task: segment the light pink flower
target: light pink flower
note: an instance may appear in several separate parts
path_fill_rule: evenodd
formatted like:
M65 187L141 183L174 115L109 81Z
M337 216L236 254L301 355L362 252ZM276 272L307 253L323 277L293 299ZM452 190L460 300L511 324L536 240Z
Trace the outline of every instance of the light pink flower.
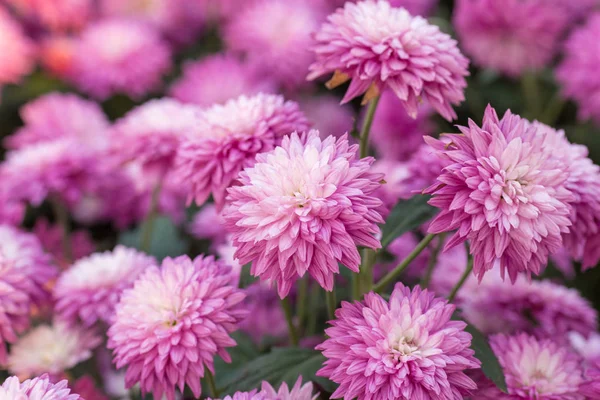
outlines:
M578 106L578 115L581 120L592 119L596 124L600 124L600 80L595 67L600 61L600 44L597 39L600 34L600 13L595 13L590 16L585 24L575 29L565 43L563 60L556 70L556 77L561 86L563 95L567 98L574 100Z
M0 387L0 398L5 399L28 399L51 400L80 400L81 398L78 394L72 393L68 386L68 380L63 380L57 383L52 383L50 379L47 375L26 380L20 384L18 377L12 376L6 379Z
M448 35L441 32L437 26L429 24L424 18L410 15L405 9L392 7L387 1L366 0L356 3L348 2L329 17L316 36L317 43L314 48L317 60L310 67L309 80L331 73L336 73L327 86L336 86L347 80L352 80L342 102L347 102L364 93L364 102L373 98L385 89L392 90L401 101L408 114L413 118L417 116L419 99L423 98L448 121L457 118L452 106L464 101L465 78L468 74L468 61L459 51L455 41Z
M193 105L182 104L175 100L167 98L151 100L129 112L114 124L112 131L112 152L120 159L124 161L136 160L145 168L162 176L171 169L182 138L196 135L201 125L199 120L200 108Z
M263 380L261 387L261 393L265 396L265 400L315 400L319 397L318 393L313 396L313 386L312 381L302 385L302 378L300 375L291 390L285 382L282 383L278 390L274 389L269 382Z
M257 154L255 167L247 168L239 176L240 185L229 188L228 204L223 214L237 251L235 255L241 264L252 262L252 274L264 280L271 280L277 283L279 296L283 298L288 294L294 282L307 272L326 290L332 291L335 274L339 273L338 262L355 272L359 272L360 256L356 246L362 246L375 249L380 247L379 240L374 236L380 232L377 224L383 222L380 212L382 202L371 195L379 187L382 176L370 171L373 158L358 159L358 145L350 146L345 135L336 140L332 135L322 141L318 131L313 130L306 134L300 135L296 133L284 138L281 146L270 152Z
M16 149L48 141L63 139L72 139L89 147L99 149L106 148L109 142L108 132L109 124L108 119L98 104L70 93L65 94L56 92L52 92L39 97L23 106L20 110L20 115L25 125L14 134L8 137L5 141L8 147Z
M450 320L456 307L418 287L411 290L398 282L388 302L375 293L366 294L364 301L351 303L343 302L341 308L336 311L336 319L330 322L332 326L325 331L329 338L316 348L322 351L327 360L317 375L327 377L340 385L331 398L367 400L424 399L455 399L462 398L476 388L476 384L465 375L465 371L479 367L479 361L473 357L474 352L470 349L471 335L464 331L465 322Z
M212 195L218 210L223 207L227 187L231 186L241 170L254 164L256 154L269 151L281 143L282 137L294 131L304 131L308 129L308 122L295 102L285 101L283 97L277 95L259 94L252 97L241 96L222 105L216 105L207 109L202 113L200 122L194 135L183 140L177 156L175 173L189 188L188 201L194 200L200 206Z
M529 70L537 70L543 68L551 61L559 47L560 39L569 21L568 14L551 1L545 0L507 0L500 2L493 0L457 0L453 20L461 45L477 65L495 70L512 77L517 77Z
M184 62L182 76L174 82L169 91L171 97L185 103L191 103L206 107L216 104L222 104L241 95L254 95L260 92L269 93L274 92L275 86L268 76L261 74L256 65L252 65L230 54L216 54L194 61Z
M232 52L244 54L250 63L256 64L264 73L274 77L278 83L287 88L294 88L305 82L305 74L314 57L310 49L314 42L312 36L317 30L321 21L325 19L327 9L323 7L322 0L254 0L231 18L225 27L224 34L226 48Z
M486 111L481 129L471 120L468 127L458 127L463 134L443 135L451 143L427 137L427 141L447 163L437 181L425 191L434 195L429 203L441 210L429 227L429 232L438 233L458 230L446 244L446 250L468 239L474 260L474 271L480 280L486 271L499 267L503 277L506 271L513 283L520 272L539 274L547 263L548 255L558 251L562 245L561 235L568 232L571 223L569 219L570 208L568 204L574 197L565 187L565 182L568 177L565 166L552 156L552 149L545 145L546 133L527 121L508 111L500 121L494 109L489 106Z
M20 26L2 6L0 9L0 86L9 83L15 84L20 82L22 77L29 74L34 69L36 49L34 43L25 35Z
M103 100L116 93L123 93L134 98L139 98L158 88L162 82L162 77L171 68L170 49L154 29L142 23L128 20L120 20L106 19L90 24L82 33L76 45L75 57L73 61L73 71L71 79L80 90L96 98Z
M73 260L67 259L67 255L64 254L63 235L63 228L58 224L50 224L46 218L38 218L32 230L35 235L46 252L52 255L56 263L63 268L71 264L71 262L87 256L93 253L95 249L94 243L90 233L86 230L76 230L69 233L70 244Z
M92 356L92 350L101 343L101 338L91 331L74 326L70 327L63 323L55 321L52 325L38 325L23 336L12 346L8 359L8 370L20 377L31 377L46 373L56 377L79 363L88 359Z
M59 318L68 322L73 323L79 320L86 326L91 326L98 321L109 323L113 322L115 308L123 292L132 286L136 280L148 267L156 265L156 260L152 257L133 249L118 245L114 250L95 254L77 261L67 270L60 275L54 288L54 296L56 300L55 311Z
M240 305L246 295L231 285L231 269L215 258L199 256L192 261L186 255L174 259L165 258L160 269L151 266L135 283L132 289L125 291L117 308L115 321L108 331L108 348L113 349L116 368L126 368L126 384L128 388L139 382L143 393L152 392L155 398L160 398L164 395L170 400L174 400L176 385L182 393L186 384L197 398L201 394L200 380L205 374L205 366L214 374L213 359L217 354L227 362L232 361L226 349L236 344L229 334L238 328L238 323L247 315Z

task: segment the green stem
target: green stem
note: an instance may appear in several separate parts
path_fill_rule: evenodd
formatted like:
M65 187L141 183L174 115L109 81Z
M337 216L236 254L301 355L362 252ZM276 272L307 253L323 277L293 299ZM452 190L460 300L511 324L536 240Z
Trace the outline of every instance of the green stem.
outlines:
M213 399L217 399L219 396L219 392L216 386L216 384L213 376L210 370L205 365L205 376L207 384L208 385L210 394Z
M565 99L558 90L552 99L547 106L540 120L542 122L548 125L553 126L561 115L563 110L567 103L566 99Z
M308 275L305 275L300 281L298 287L298 295L296 305L297 309L297 313L298 323L299 327L303 327L306 316L306 311L307 307L306 307L308 287Z
M298 337L296 329L293 322L293 314L291 305L288 297L281 299L281 304L286 320L288 327L288 332L290 341L293 346L298 346Z
M360 157L363 158L368 156L369 152L369 137L371 128L379 100L381 96L377 96L370 101L368 105L367 112L363 124L360 135Z
M70 225L69 216L67 210L61 201L61 200L55 197L51 197L50 201L57 223L61 226L62 232L61 241L63 253L65 259L69 264L73 261L73 257L70 236Z
M327 291L326 289L326 301L328 312L328 316L330 320L336 319L335 318L335 312L337 304L336 298L335 287L334 287L332 291Z
M308 315L308 319L305 336L313 335L316 331L318 314L319 313L314 310L318 310L321 300L321 293L320 286L312 283L310 290L310 309L311 311Z
M458 282L453 288L450 293L448 297L448 301L451 302L454 300L457 294L460 289L464 284L473 270L473 259L470 255L469 258L468 263L466 269Z
M152 191L150 207L148 213L144 222L142 226L141 241L141 250L147 253L151 250L152 240L152 235L154 227L154 223L156 219L158 213L158 209L161 189L161 185L159 182Z
M421 288L427 288L431 280L433 272L437 264L438 257L440 253L444 243L444 239L445 233L441 233L438 239L438 242L433 251L428 262L427 269L421 283Z
M365 248L362 253L362 260L360 270L359 291L360 289L359 298L364 294L371 291L373 286L373 270L374 264L376 260L376 253L373 249Z
M524 74L521 80L523 95L525 99L526 110L526 114L528 118L533 119L539 118L541 113L542 106L541 105L541 94L538 80L537 76L534 71L529 71Z
M428 234L415 248L412 252L391 271L380 280L374 287L374 292L380 292L384 290L388 285L396 280L409 265L427 246L434 238L437 235L433 234Z

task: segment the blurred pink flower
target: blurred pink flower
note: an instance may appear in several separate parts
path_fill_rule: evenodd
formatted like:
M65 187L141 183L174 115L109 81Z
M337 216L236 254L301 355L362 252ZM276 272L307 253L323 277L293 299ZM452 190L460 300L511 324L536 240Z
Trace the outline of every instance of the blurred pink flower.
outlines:
M317 43L314 47L317 61L310 66L309 80L331 73L335 75L328 83L328 87L334 87L346 81L352 80L343 100L344 103L365 93L363 103L376 96L385 89L392 90L401 101L407 113L413 118L417 116L419 99L423 98L448 121L457 118L452 106L464 101L465 78L468 74L468 61L460 52L454 40L421 17L413 17L404 9L394 8L386 1L365 0L358 3L349 2L332 14L316 35Z
M494 109L488 106L481 129L471 120L468 127L459 127L462 134L442 135L451 143L427 137L427 141L448 164L433 185L425 191L433 195L429 203L442 210L428 227L431 234L458 230L446 244L446 250L468 239L474 260L474 271L480 280L486 272L494 268L499 268L503 278L506 271L513 283L520 272L539 274L546 265L549 254L556 252L562 247L561 235L569 231L569 202L573 200L573 196L564 184L568 177L565 166L552 156L552 149L545 145L547 134L524 119L508 111L500 121Z
M327 11L321 0L254 0L231 18L224 28L224 36L226 48L235 53L244 54L250 63L258 65L264 73L273 77L278 83L287 88L294 88L305 83L305 74L314 58L310 48L314 42L312 36L326 16Z
M76 41L74 37L66 35L52 35L44 38L40 41L39 56L42 67L52 75L64 80L66 80L71 76L73 67L73 62L76 49L75 48Z
M600 61L600 43L597 39L600 35L600 13L593 13L584 25L576 28L567 40L564 47L564 56L562 61L556 69L556 77L560 85L564 96L576 102L578 106L578 115L581 120L591 119L600 126L600 80L598 76L596 67Z
M22 77L33 71L35 64L36 49L35 45L24 33L20 25L4 8L0 6L0 85L11 83L15 84L20 82Z
M250 315L240 323L240 329L248 334L256 344L260 344L265 338L272 338L280 340L287 338L288 329L285 317L278 297L276 291L264 282L256 282L245 289L246 296L245 303Z
M116 93L123 93L138 100L149 92L159 88L162 82L162 77L171 69L171 50L154 29L138 21L109 19L99 21L89 25L82 33L76 44L76 48L71 79L80 90L98 99L103 100Z
M46 252L52 255L57 265L66 268L72 261L88 256L94 252L95 246L92 238L89 232L85 230L76 230L69 233L70 244L72 255L74 260L67 259L64 253L63 238L63 228L57 224L50 224L48 220L44 218L38 218L32 230L35 235Z
M330 322L332 326L325 331L329 338L317 347L327 359L316 375L326 377L340 385L331 397L362 400L429 399L455 399L465 397L478 386L464 373L468 370L480 367L480 362L473 357L474 352L470 349L471 335L463 330L466 326L465 322L450 320L455 306L425 290L416 287L412 291L398 282L388 301L374 293L367 293L363 302L342 302L342 307L336 310L336 319Z
M0 398L7 399L29 399L52 400L80 400L81 398L78 394L72 393L68 386L68 380L63 380L57 383L52 383L47 374L40 377L26 380L20 384L18 377L12 376L6 379L0 387Z
M115 321L108 331L108 348L113 349L114 359L117 368L126 368L126 384L128 388L139 382L143 393L152 392L157 399L164 395L170 400L174 400L176 385L182 393L186 384L197 398L201 395L200 381L207 367L214 375L213 359L217 354L227 362L232 361L225 348L237 345L229 334L237 329L240 321L247 315L241 304L245 296L241 291L230 285L232 269L211 257L200 256L192 260L185 255L174 259L165 258L160 269L151 266L135 283L132 289L125 291L117 308Z
M73 386L73 392L76 393L86 400L109 400L107 396L100 391L96 386L92 377L88 375L86 375L76 380ZM51 399L54 400L60 400L58 399Z
M435 6L437 6L438 0L389 0L389 3L394 7L401 7L405 8L413 15L420 15L425 16L429 15ZM333 4L339 7L343 6L347 2L352 0L328 0Z
M294 386L290 389L285 381L281 384L278 390L274 389L269 382L263 380L260 392L256 389L249 392L237 392L232 396L226 396L221 400L315 400L320 396L317 394L313 396L313 386L312 381L302 385L302 377L299 376Z
M185 103L191 103L206 107L216 104L222 104L241 95L254 95L260 92L270 93L275 91L275 86L271 79L258 71L257 67L230 54L216 54L194 61L188 61L183 64L182 76L171 85L169 92L171 97Z
M60 376L63 372L88 359L92 356L92 350L102 342L101 338L92 331L75 326L70 327L61 322L56 321L51 325L38 325L24 335L12 346L8 359L8 370L21 378L27 378L46 373L56 377Z
M302 132L308 129L308 121L295 102L287 101L281 96L261 93L252 97L241 96L222 105L215 105L205 110L201 115L201 119L196 131L182 142L176 161L175 175L188 187L188 202L194 200L200 206L212 195L218 210L223 207L226 189L231 186L241 170L254 164L256 155L271 150L281 142L282 137L294 131Z
M387 217L387 212L391 211L396 204L401 199L406 199L412 197L411 188L407 183L411 177L411 173L407 164L402 162L393 161L388 159L384 159L374 162L372 169L375 172L382 173L385 181L375 193L376 197L381 199L386 208L386 213L383 217Z
M330 95L320 95L304 98L299 101L301 110L305 113L313 128L319 131L324 135L331 135L338 137L347 133L350 134L353 128L355 116L350 106L339 104L339 99ZM321 139L327 138L325 136ZM349 140L353 140L351 137Z
M301 135L296 133L284 138L282 144L271 152L257 154L256 164L240 173L240 185L229 188L228 204L223 213L227 228L232 235L233 243L237 250L235 255L241 264L252 262L252 274L264 280L271 280L277 283L278 292L281 298L287 296L294 282L307 272L324 288L329 291L333 290L334 277L339 271L339 262L356 273L359 269L360 257L356 246L378 249L381 245L375 235L379 233L378 223L384 222L380 213L381 201L371 195L379 186L382 175L371 172L372 158L358 159L358 145L350 146L345 135L336 140L332 135L322 141L318 131L313 130Z
M477 65L495 70L512 77L517 77L530 70L538 70L550 63L559 47L561 37L569 21L567 13L555 5L553 1L543 0L507 0L499 2L495 0L457 0L453 20L461 45Z
M154 258L134 249L118 245L114 250L101 253L96 253L77 261L67 270L60 275L54 287L55 312L60 319L70 323L80 321L86 326L91 326L100 321L112 324L116 306L125 290L133 286L138 277L149 267L158 264Z
M195 215L189 226L189 231L195 238L202 239L206 239L211 241L213 246L225 243L227 234L224 224L225 220L221 217L214 204L210 203L204 205L200 211Z
M20 3L27 6L25 8L21 7L20 11L25 14L24 17L29 18L40 24L46 29L53 31L65 32L70 31L77 31L83 28L95 15L95 7L94 0L8 0L9 3Z

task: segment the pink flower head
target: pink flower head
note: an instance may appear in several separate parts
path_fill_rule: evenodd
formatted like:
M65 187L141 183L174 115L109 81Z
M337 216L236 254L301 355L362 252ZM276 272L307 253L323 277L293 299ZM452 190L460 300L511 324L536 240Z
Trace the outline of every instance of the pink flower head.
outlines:
M517 77L527 71L541 69L550 62L558 49L561 37L569 21L567 13L552 1L544 0L507 0L500 2L493 0L458 0L454 13L454 23L462 46L478 65L495 70L512 77Z
M579 386L583 381L582 372L579 358L568 349L548 339L540 339L524 334L520 334L513 336L500 335L490 337L490 343L494 352L498 358L502 367L506 381L509 395L503 394L496 387L494 396L490 396L490 392L488 388L488 396L480 396L476 393L473 398L484 400L517 400L521 399L552 400L584 400L585 398L579 391Z
M222 104L241 95L254 95L260 92L270 93L274 91L274 85L268 77L260 73L256 67L232 55L226 54L216 54L191 62L184 62L182 75L170 88L170 96L184 103L191 103L206 107L216 104Z
M249 311L249 316L240 323L240 329L248 334L256 344L260 344L265 338L273 338L279 340L287 337L288 329L286 321L276 292L264 282L257 282L245 288L246 296L245 304Z
M565 187L565 182L568 177L563 164L553 157L553 150L544 144L548 134L526 120L508 111L500 121L494 109L488 105L481 128L471 120L468 127L458 127L463 134L443 135L450 143L428 137L427 141L447 164L435 183L425 191L433 195L430 204L442 210L428 228L430 233L438 233L458 230L446 245L447 249L469 239L474 260L474 271L480 280L486 272L495 267L500 268L503 278L506 270L514 283L519 272L539 274L547 262L549 254L558 251L562 245L561 235L568 232L570 208L568 204L574 197Z
M66 94L53 92L39 97L23 106L20 110L21 118L24 122L24 126L6 140L8 147L16 149L43 142L62 139L72 139L91 147L101 149L106 147L109 141L108 135L109 121L98 104L70 93Z
M226 190L234 181L241 170L254 164L256 154L269 151L281 143L282 137L294 131L306 131L310 125L295 102L287 101L281 96L261 94L251 97L241 96L222 105L216 105L207 109L202 113L200 122L194 135L184 139L177 156L175 173L179 176L180 180L190 187L188 201L194 200L200 206L212 195L219 210L223 207Z
M240 185L229 188L228 205L223 214L237 250L235 256L242 265L252 262L252 274L262 279L276 281L281 299L288 294L294 282L308 272L324 289L333 290L334 275L339 273L338 261L354 272L359 272L360 256L356 247L380 248L380 241L374 236L380 232L377 224L383 222L380 212L382 202L371 194L379 187L382 175L371 172L372 158L357 159L358 145L350 146L345 135L336 140L333 136L321 141L318 131L313 130L301 135L296 133L284 138L281 146L270 152L257 155L256 164L240 173Z
M318 28L321 21L325 18L327 10L323 5L321 0L255 0L233 16L226 26L224 34L226 47L233 52L244 54L250 62L261 67L265 74L272 75L283 87L294 88L305 82L304 78L307 70L314 58L310 48L314 42L312 35Z
M71 323L81 320L85 326L91 326L98 321L112 322L116 306L123 292L133 286L134 282L148 267L156 265L156 259L136 250L119 245L112 251L97 253L76 262L66 271L61 274L54 288L54 296L56 300L55 311L60 318Z
M364 302L342 302L342 307L336 310L336 319L330 322L332 326L325 331L329 338L316 348L322 351L327 360L317 375L326 377L340 385L333 394L332 398L367 400L424 399L461 399L477 387L475 383L465 375L465 371L479 367L479 361L473 357L474 352L470 349L471 335L464 331L465 322L450 320L455 306L425 290L416 287L412 291L398 282L388 302L375 293L365 295Z
M453 39L420 16L412 17L406 9L393 7L386 1L365 0L357 3L348 2L329 17L316 36L317 43L314 49L317 59L310 67L309 80L330 73L335 73L327 87L334 87L350 79L350 85L343 100L344 103L364 93L364 103L376 96L387 87L395 93L410 116L416 118L419 100L423 98L447 120L457 118L452 106L464 101L465 78L468 74L468 61L460 52Z
M261 392L265 396L265 400L315 400L319 397L318 393L313 396L313 386L312 381L302 385L302 378L300 375L291 390L288 387L287 383L283 382L280 386L278 390L276 390L266 381L262 381Z
M426 144L422 144L414 153L407 163L408 172L408 176L403 183L405 186L412 194L421 193L428 187L433 184L441 173L446 164L446 160L442 159L437 155L436 151ZM449 143L450 141L443 137L439 139Z
M0 86L9 83L15 84L20 82L22 77L30 73L34 69L35 63L34 57L36 52L34 43L25 35L20 26L2 6L0 9Z
M239 392L239 391L235 393L231 396L226 396L222 399L221 400L267 400L265 395L261 392L259 393L257 389L247 392ZM210 398L209 398L206 400L214 400ZM219 400L220 399L213 399L215 400Z
M68 259L66 254L64 254L63 237L63 229L61 225L57 224L51 224L44 218L38 218L32 230L35 235L46 252L52 255L55 261L59 266L64 267L68 266L73 260ZM77 260L93 253L95 249L94 243L90 233L86 230L76 230L70 232L69 236L72 255L73 259Z
M81 398L78 394L72 393L68 386L68 380L63 380L57 383L52 383L48 375L44 375L33 379L26 380L20 384L18 377L12 376L6 379L0 387L0 398L5 399L25 399L48 400L80 400Z
M423 106L419 107L419 115L415 118L411 118L402 108L402 101L390 91L386 91L382 95L380 99L371 130L371 142L379 157L392 160L403 161L407 161L423 143L423 136L431 133L434 127L429 118L433 112L429 107Z
M79 89L98 99L103 100L116 93L123 93L135 98L139 98L160 86L164 74L171 68L170 49L155 30L145 24L128 20L117 20L109 19L96 22L88 26L81 34L76 47L72 79Z
M600 12L591 15L585 24L574 31L567 40L564 49L564 57L562 62L556 70L556 77L562 87L562 92L564 96L577 102L579 118L583 120L592 119L596 124L600 124L600 81L595 67L600 61L600 44L597 39L600 34Z
M152 171L158 171L161 176L171 169L182 137L195 135L200 124L199 118L200 108L193 105L184 105L173 99L164 98L157 100L152 100L134 109L128 113L114 125L112 133L113 141L113 150L119 158L127 161L134 160L139 162L146 168Z
M125 291L117 307L115 320L108 332L108 348L113 349L115 363L117 368L127 367L126 384L128 388L139 382L143 393L151 392L158 399L165 395L170 400L175 399L175 385L183 392L186 383L197 399L200 395L200 380L204 375L206 366L214 374L213 359L217 354L227 362L232 361L225 348L237 345L229 334L237 329L238 323L247 315L240 305L246 295L231 285L231 268L211 257L200 256L191 261L186 255L174 259L165 258L160 269L150 266L135 283L132 289Z
M10 372L21 377L31 377L46 373L56 377L79 363L88 359L92 356L92 350L101 343L101 338L91 331L74 326L70 327L61 322L55 322L51 325L38 325L23 336L12 347L8 359L8 368Z

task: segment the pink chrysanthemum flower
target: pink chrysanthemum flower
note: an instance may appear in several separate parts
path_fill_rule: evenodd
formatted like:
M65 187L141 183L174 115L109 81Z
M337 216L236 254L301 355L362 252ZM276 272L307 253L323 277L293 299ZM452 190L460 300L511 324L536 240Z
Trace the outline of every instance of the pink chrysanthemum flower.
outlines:
M371 194L379 187L382 175L371 172L372 158L357 159L358 145L350 146L345 135L336 140L333 135L322 141L318 131L313 130L306 134L300 135L296 133L284 138L281 146L270 152L257 155L257 164L244 170L240 175L240 185L229 188L228 205L223 214L237 251L235 255L242 265L252 262L252 274L262 279L276 281L280 297L284 298L289 292L293 283L307 272L326 290L332 291L335 274L339 273L338 262L355 272L359 272L360 256L356 247L380 248L380 241L374 237L380 232L377 224L383 222L380 212L382 202Z
M68 380L63 380L57 383L52 383L49 376L45 375L32 379L26 380L20 384L18 377L12 376L6 379L0 387L0 398L5 399L25 399L48 400L80 400L81 398L78 394L72 393L68 386Z
M128 113L114 125L112 132L113 142L112 150L118 158L127 161L135 160L141 164L150 171L156 171L161 176L171 169L180 143L182 138L196 135L200 124L199 118L200 108L193 105L182 104L175 100L166 98L156 100L152 100L134 109Z
M67 267L73 261L87 256L93 253L95 249L94 243L90 233L86 230L79 230L71 231L69 235L70 245L73 260L68 259L66 254L64 254L63 235L63 226L56 224L51 224L44 218L38 218L32 230L35 235L46 252L52 255L57 265L63 267Z
M324 135L327 133L338 137L344 134L352 132L355 118L352 108L347 105L340 105L338 97L327 95L321 95L319 96L313 96L299 100L299 103L302 110L312 124L312 128L318 130ZM325 135L322 139L326 139Z
M272 385L267 381L263 381L261 387L261 391L255 390L248 392L237 392L232 396L226 396L221 400L315 400L320 396L317 394L313 395L313 386L312 381L302 385L302 378L300 375L291 390L285 382L281 384L278 390L274 389Z
M285 101L283 97L277 95L259 94L252 97L241 96L222 105L216 105L202 112L200 123L194 135L183 140L177 156L175 173L179 176L180 180L190 187L188 201L195 200L196 204L202 205L212 193L217 209L222 209L227 189L234 181L241 170L254 164L256 154L271 150L281 143L282 137L294 131L306 131L310 125L296 103L291 101Z
M343 301L341 308L336 310L336 319L331 321L332 327L325 330L329 338L316 348L322 351L327 360L317 375L327 377L340 385L331 398L367 400L422 399L460 399L476 388L476 384L464 374L466 370L478 368L480 363L473 356L474 352L470 349L471 335L464 331L465 322L450 320L455 306L425 290L416 287L412 291L398 282L388 302L375 293L366 294L363 302L348 303Z
M169 92L172 97L184 103L191 103L206 107L216 104L222 104L241 95L252 95L262 92L269 93L274 91L275 85L268 77L260 73L257 67L234 56L226 54L216 54L196 61L184 63L182 75L171 87Z
M267 400L264 394L260 393L259 393L257 389L247 392L239 392L239 391L230 396L230 395L223 397L225 398L219 399L213 399L209 398L206 400Z
M54 296L56 300L55 311L60 318L71 323L81 320L85 326L91 326L98 321L109 323L113 322L115 308L123 292L133 286L134 282L148 267L156 265L156 259L136 250L119 245L112 251L97 253L76 262L66 271L61 274L54 288Z
M490 343L501 364L505 377L508 389L508 395L504 394L498 389L488 388L486 396L476 393L472 398L482 400L582 400L586 399L579 391L579 386L583 381L583 373L581 369L579 358L566 347L561 346L549 339L539 339L523 334L513 336L497 335L490 337Z
M403 183L407 189L413 194L422 193L428 187L432 185L441 174L443 169L447 165L447 160L442 159L437 155L436 151L426 144L422 144L414 153L407 163L409 177L405 179ZM443 136L441 140L450 143Z
M410 116L414 118L417 114L419 100L423 98L447 120L457 118L452 106L464 101L465 78L468 74L468 61L460 52L453 39L420 16L413 17L405 9L392 7L387 1L366 0L355 4L350 2L330 16L316 36L317 44L314 49L318 60L310 66L309 80L333 72L334 76L327 87L334 87L346 81L352 80L342 102L346 102L364 93L364 103L388 88L395 93Z
M323 5L321 0L255 0L234 15L225 27L224 35L226 47L233 52L244 54L250 63L260 66L264 73L274 77L283 87L294 88L305 82L304 78L309 65L314 61L314 56L310 49L314 42L312 35L318 29L319 25L325 18L327 10Z
M596 67L600 61L599 43L597 39L600 35L600 12L591 15L587 22L572 33L566 42L564 49L564 57L562 62L556 70L556 77L562 87L562 92L564 96L573 100L578 104L578 115L581 120L592 119L596 124L600 124L600 80L598 76Z
M245 304L249 311L249 316L240 323L240 329L248 334L256 344L260 344L265 338L280 340L286 338L288 330L287 324L276 292L264 282L257 282L245 288L246 297Z
M573 201L573 196L565 187L565 182L568 177L565 166L552 156L554 151L545 144L547 137L544 131L509 111L500 121L494 109L488 106L481 129L471 120L468 127L458 127L463 134L441 135L451 143L427 137L427 141L448 164L433 185L425 191L433 195L430 204L442 210L428 228L430 233L457 231L446 245L447 249L469 239L474 260L474 272L481 279L486 272L495 266L501 270L503 278L506 271L513 283L520 272L539 274L547 262L549 254L558 251L562 245L561 235L568 232L571 223L569 219L570 208L568 202Z
M56 377L64 371L73 367L79 363L86 360L92 356L92 350L100 344L102 340L93 331L85 330L77 326L69 327L61 322L56 321L51 325L38 325L23 336L12 346L8 359L8 370L20 377L31 377L46 373Z
M423 136L431 133L434 127L429 118L433 111L428 107L423 106L419 108L419 112L417 117L413 119L402 109L402 101L390 91L387 91L382 94L373 122L371 129L371 142L379 157L391 160L403 161L407 161L423 143Z
M406 9L413 15L420 15L425 16L429 15L438 2L438 0L388 0L390 4L394 7L401 7ZM351 0L328 0L333 4L339 7L343 6L346 2Z
M8 12L4 8L0 7L0 55L0 85L11 83L15 84L20 82L22 77L32 72L35 64L35 46L33 42L25 36L18 22L14 20Z
M567 13L548 0L508 0L500 2L493 0L457 0L453 20L462 46L478 65L495 70L512 77L517 77L527 71L541 69L550 62L558 49L561 37L569 21Z
M171 68L170 49L155 30L143 23L126 20L115 20L109 19L96 22L88 26L82 33L76 45L75 58L73 62L73 73L71 78L79 89L97 98L102 100L116 93L123 93L135 98L139 98L160 86L164 74Z
M227 362L232 361L226 349L236 344L229 334L238 328L238 323L247 315L240 305L246 295L231 285L231 268L211 257L199 256L192 261L186 255L174 259L165 258L160 269L151 266L135 283L133 288L126 291L117 307L115 321L108 331L108 347L113 350L116 368L127 367L126 382L128 388L139 382L143 393L152 392L157 399L165 395L170 400L174 400L176 385L183 393L184 385L188 385L196 398L201 394L200 381L207 367L214 374L213 359L217 354Z
M25 125L14 134L8 137L5 141L10 148L17 149L43 142L69 138L77 141L93 148L102 149L106 147L109 142L108 134L109 122L98 103L83 99L77 95L54 92L42 96L24 105L20 110L20 115Z

